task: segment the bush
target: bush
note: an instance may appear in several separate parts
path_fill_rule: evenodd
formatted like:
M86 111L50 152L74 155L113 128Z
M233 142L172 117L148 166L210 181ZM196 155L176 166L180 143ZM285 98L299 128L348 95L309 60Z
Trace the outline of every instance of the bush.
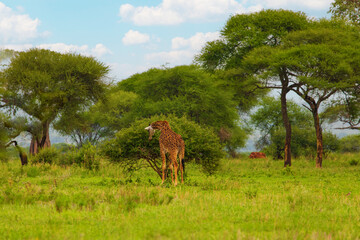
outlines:
M100 165L100 159L97 153L97 148L89 143L84 145L79 149L75 149L71 151L66 152L61 158L59 158L58 164L63 165L69 165L76 164L82 167L84 167L90 170L98 170Z
M296 126L292 127L291 152L293 157L297 158L303 156L313 158L316 156L316 139L315 130L312 128L307 128L301 129ZM268 155L272 155L275 159L283 156L284 152L285 130L282 128L274 132L271 138L271 144L262 150ZM339 148L339 141L335 134L324 130L323 135L323 146L325 157L331 152L336 152Z
M360 152L360 135L349 135L340 139L340 151L343 152Z
M159 146L159 138L160 132L156 131L151 141L148 140L148 132L143 129L153 122L159 120L167 120L174 131L182 136L185 142L185 162L193 160L197 163L202 165L205 172L212 174L218 167L220 158L224 157L223 147L219 139L213 132L212 128L203 127L189 120L185 117L179 118L172 115L168 116L161 115L136 121L128 128L123 129L117 133L115 138L102 144L102 151L111 161L120 163L128 171L134 171L144 166L144 160L146 165L152 167L160 176L161 170L161 160Z
M59 153L57 149L52 147L48 148L41 149L39 153L32 157L31 158L31 163L35 164L38 163L50 163L48 164L56 163L59 156Z

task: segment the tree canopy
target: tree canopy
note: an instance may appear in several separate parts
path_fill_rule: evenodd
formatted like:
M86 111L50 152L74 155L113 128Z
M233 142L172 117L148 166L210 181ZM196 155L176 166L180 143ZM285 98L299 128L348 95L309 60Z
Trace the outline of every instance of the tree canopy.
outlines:
M180 117L185 115L190 119L200 124L210 126L219 129L222 127L233 127L238 117L235 106L236 106L227 92L218 87L216 79L202 70L195 66L180 66L175 68L165 69L151 69L145 73L137 74L118 83L119 90L133 92L139 96L135 107L139 109L136 110L137 117L147 117L158 114L174 114Z
M41 148L50 143L49 138L49 125L55 118L62 114L69 114L101 97L104 91L105 84L104 79L108 71L108 67L93 58L70 53L64 54L42 49L31 49L27 51L18 53L11 60L8 66L2 71L1 78L2 87L4 91L1 96L2 106L13 112L20 110L28 115L30 119L36 119L40 122L42 129L40 136L34 136L34 141Z
M207 73L197 66L192 65L190 66L182 66L166 69L151 69L148 71L140 74L136 74L129 78L119 82L118 89L124 91L133 92L138 96L133 106L132 111L125 118L132 121L141 118L164 114L165 115L173 114L179 117L185 116L189 119L201 125L210 127L218 134L226 131L228 138L221 138L230 145L227 146L233 150L244 145L247 134L241 127L242 122L240 121L237 109L237 105L232 98L234 93L221 85L221 80L215 76Z

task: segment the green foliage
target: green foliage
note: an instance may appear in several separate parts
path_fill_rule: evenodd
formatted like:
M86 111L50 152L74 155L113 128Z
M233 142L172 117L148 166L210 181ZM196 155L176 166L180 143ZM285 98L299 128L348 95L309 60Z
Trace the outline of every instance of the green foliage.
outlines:
M79 164L81 166L85 167L86 169L93 170L98 170L100 165L100 158L98 157L96 147L90 144L87 144L83 146L83 147L79 149L77 158L75 159L75 163Z
M156 171L159 173L161 166L161 160L158 140L160 133L156 132L151 141L148 140L148 132L143 129L153 122L159 120L166 120L170 123L170 127L177 133L181 135L185 142L185 163L193 160L202 166L206 172L213 173L217 168L219 164L219 160L223 157L223 148L218 137L214 134L210 128L203 127L187 119L186 117L178 118L173 115L166 116L162 115L135 121L129 128L122 129L117 133L115 138L104 143L102 147L102 151L112 162L117 162L128 171L132 172L144 166L144 161Z
M40 152L36 155L31 157L30 162L33 164L42 163L46 163L51 164L56 163L60 155L59 151L55 148L53 147L49 147L51 148L45 148L39 151Z
M64 153L74 148L74 145L65 143L54 143L56 144L52 144L52 147L56 148L60 153Z
M37 155L31 157L30 163L35 164L44 164L44 163L57 165L64 166L69 166L74 164L80 167L90 170L99 170L100 164L100 158L97 152L96 147L88 143L89 144L85 144L79 149L72 148L64 149L58 147L45 148L40 151Z
M118 130L126 126L126 125L130 120L126 118L128 112L132 110L132 106L137 96L134 93L111 89L107 89L105 98L86 109L84 109L70 115L63 115L54 122L54 128L61 134L65 136L70 136L72 140L76 143L77 147L80 147L87 142L95 145L107 137L113 137Z
M119 90L115 87L116 88L112 88L107 92L105 101L100 101L93 106L90 111L93 116L94 120L102 126L110 129L112 135L120 129L128 126L129 122L133 120L132 118L132 114L129 114L129 112L133 111L135 103L138 99L138 95L133 92L130 92Z
M360 135L349 135L340 139L340 147L339 147L341 152L345 153L346 152L351 152L353 153L360 152Z
M275 78L286 75L288 80L287 83L291 88L288 87L287 91L293 91L303 99L307 104L307 108L312 111L317 140L321 143L321 129L319 117L319 111L321 104L341 90L351 89L357 86L359 73L358 63L360 59L360 35L358 30L341 21L318 20L313 22L306 30L294 31L286 35L282 40L282 44L277 47L273 47L267 46L255 49L246 57L244 64L251 71L255 71L254 77L265 82L271 81ZM321 144L319 144L317 162L317 166L321 166L322 159L321 150Z
M196 61L209 70L238 68L242 65L242 61L249 52L255 48L262 46L277 46L282 42L282 38L289 32L305 29L309 25L309 21L304 13L298 12L294 12L287 10L264 10L259 12L248 14L238 14L230 17L225 26L221 31L221 40L219 40L208 42L201 52L196 58Z
M283 158L285 135L285 130L283 127L282 122L280 101L270 97L265 97L256 112L251 115L252 124L260 131L261 138L256 143L257 148L263 151L266 151L268 155L271 155L275 158ZM287 104L289 119L292 126L291 151L292 155L296 158L302 156L314 156L316 152L316 141L315 132L312 126L312 117L309 111L299 106L295 103L289 100ZM339 141L335 135L327 131L323 133L324 142L323 144L325 153L338 151L339 145Z
M304 129L299 128L295 126L292 127L291 152L293 157L298 158L302 156L310 158L314 158L316 155L316 149L317 149L315 133L314 129L309 127ZM262 151L264 151L275 158L282 158L284 153L283 144L284 146L285 133L284 129L278 127L272 134L269 139L268 144L263 146ZM326 157L329 153L338 151L340 143L336 135L330 132L326 131L323 134L323 149Z
M67 166L75 164L81 167L83 167L90 170L99 170L100 164L100 156L98 155L96 146L92 145L89 143L85 144L80 148L78 149L70 149L72 150L66 152L60 157L56 163L60 165L67 165Z
M295 77L293 81L300 84L303 88L310 85L319 89L347 88L357 80L358 70L356 66L359 56L359 45L358 47L359 33L354 29L340 21L330 21L322 20L315 22L305 30L291 32L283 38L283 44L275 48L267 46L255 49L247 56L244 64L249 69L256 69L260 73L257 77L262 79L271 80L272 77L276 77L285 69Z
M61 111L77 109L78 105L86 103L86 101L95 99L101 96L104 88L103 77L108 72L108 68L91 57L86 57L75 54L63 54L41 49L31 49L25 52L21 52L15 57L4 71L3 77L7 84L7 92L4 97L13 106L21 109L30 115L37 118L42 121L54 118Z
M61 115L72 115L82 108L102 97L106 85L104 81L105 76L109 70L108 67L93 58L70 53L64 54L42 49L31 49L24 52L19 52L16 56L12 58L10 64L2 71L1 78L2 86L6 86L6 91L2 92L1 100L9 111L23 110L29 117L35 121L39 121L41 128L41 134L40 139L47 136L50 123L57 117Z
M136 119L147 118L156 115L167 115L172 114L178 117L187 116L187 118L203 126L211 127L216 134L220 133L221 129L225 129L229 134L229 138L223 140L229 149L235 149L244 146L247 133L244 129L244 122L239 119L238 106L234 99L234 90L224 80L225 76L215 76L205 72L197 66L182 66L166 69L151 69L148 71L140 74L136 74L131 77L120 82L117 87L120 91L120 95L124 95L124 91L135 93L137 97L129 96L135 100L131 106L131 110L118 118L123 123L118 125L123 125L128 126ZM246 104L251 105L248 100ZM249 107L244 107L244 109L249 109Z
M218 87L218 81L213 77L196 66L179 66L174 68L164 69L151 69L148 71L140 74L136 74L129 78L119 82L118 89L135 93L138 97L132 112L135 115L131 119L147 117L163 114L173 114L179 117L187 115L189 119L199 124L213 127L217 130L224 126L229 127L233 127L238 117L236 110L236 105L232 100L231 93L225 91Z

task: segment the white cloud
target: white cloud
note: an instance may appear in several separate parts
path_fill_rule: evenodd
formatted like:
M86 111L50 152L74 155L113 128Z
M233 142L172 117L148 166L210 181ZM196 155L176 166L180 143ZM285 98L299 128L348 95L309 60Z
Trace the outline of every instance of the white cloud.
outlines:
M241 13L253 12L268 8L275 8L292 9L296 11L300 9L319 10L327 10L333 0L259 0L185 0L162 0L161 3L155 6L140 6L136 7L130 4L124 4L120 6L119 15L123 21L129 21L137 25L143 26L156 25L173 25L183 23L189 21L194 21L198 22L211 21L222 20L232 14Z
M31 48L35 48L46 49L57 52L64 53L76 53L81 54L87 56L91 56L100 57L106 54L111 54L111 51L102 44L98 44L93 48L91 48L87 45L70 45L62 43L57 43L53 44L42 44L34 46L35 45L29 44L11 44L3 45L2 48L5 49L10 49L18 51L25 51Z
M104 45L100 43L101 44L96 44L95 48L91 49L92 56L93 55L99 57L103 56L107 54L112 54L112 52Z
M197 33L193 36L187 39L181 37L177 37L172 39L172 48L174 49L178 49L187 47L191 49L191 50L198 51L204 46L206 42L215 40L220 38L220 33L218 32L210 32L206 33Z
M159 5L150 7L146 6L135 7L129 4L120 5L119 15L123 21L130 21L137 25L170 25L179 24L190 20L202 21L211 19L212 20L217 19L225 15L226 16L232 13L239 12L244 12L245 10L240 3L234 0L163 0Z
M131 30L129 30L122 39L122 41L125 45L129 45L142 44L148 42L150 39L149 35L141 33L137 31Z
M215 40L220 37L220 32L209 32L207 33L197 33L193 36L189 38L177 37L172 39L172 51L164 51L160 52L152 53L145 55L145 60L149 61L153 63L162 64L168 63L172 66L175 65L190 64L194 57L194 55L198 53L205 44L206 42Z
M14 11L1 2L0 3L0 44L22 43L32 39L34 39L42 35L38 31L38 27L40 23L40 19L31 19L28 15L24 14L19 14Z

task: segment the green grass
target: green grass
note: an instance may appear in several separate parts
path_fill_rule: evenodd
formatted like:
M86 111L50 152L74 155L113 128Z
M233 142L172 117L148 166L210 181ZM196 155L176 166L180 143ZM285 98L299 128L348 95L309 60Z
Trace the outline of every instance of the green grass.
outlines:
M5 239L360 239L360 165L354 163L360 161L360 154L356 155L333 155L324 160L322 169L315 169L315 162L304 159L293 160L292 168L283 168L283 162L264 159L253 159L223 160L221 168L214 176L205 176L196 165L188 164L186 183L175 188L168 182L160 186L161 179L150 169L142 170L133 174L131 178L124 175L118 166L103 162L97 172L74 166L65 168L53 165L31 165L21 168L19 160L0 163L0 238Z

